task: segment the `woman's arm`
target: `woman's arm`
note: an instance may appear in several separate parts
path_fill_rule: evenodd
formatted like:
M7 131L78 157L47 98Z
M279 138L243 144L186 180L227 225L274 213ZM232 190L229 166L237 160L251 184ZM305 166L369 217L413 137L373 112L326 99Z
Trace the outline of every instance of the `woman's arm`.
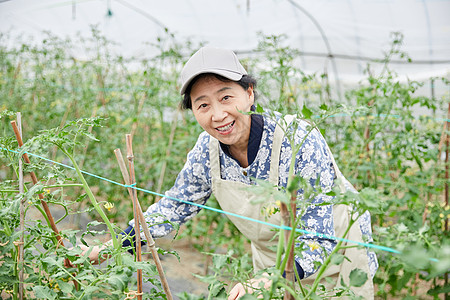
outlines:
M209 156L209 135L202 133L199 137L195 146L188 154L186 163L176 179L174 186L164 194L166 195L156 203L150 206L144 214L151 233L153 237L161 237L166 235L172 231L173 227L171 223L181 224L194 217L201 209L200 207L174 199L177 199L191 202L204 205L212 193L211 186ZM134 228L134 220L131 220L128 224Z

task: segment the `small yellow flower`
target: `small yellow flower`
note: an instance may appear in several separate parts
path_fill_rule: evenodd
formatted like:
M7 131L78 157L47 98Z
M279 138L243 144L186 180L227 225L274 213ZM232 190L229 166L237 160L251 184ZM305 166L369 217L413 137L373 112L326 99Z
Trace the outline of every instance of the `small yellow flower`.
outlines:
M271 206L267 207L266 206L266 211L267 215L271 215L275 213L275 207Z
M444 218L444 214L442 213L440 213L439 217L443 219Z
M415 175L416 171L412 169L408 168L405 173L406 176L411 176Z
M311 251L314 251L320 248L319 244L316 242L312 242L307 245L310 247Z
M280 205L281 207L281 203L280 201L276 201L275 204L272 204L265 209L268 216L272 215L279 211Z
M110 212L113 207L114 209L114 204L110 202L106 202L104 205L105 209L106 209Z

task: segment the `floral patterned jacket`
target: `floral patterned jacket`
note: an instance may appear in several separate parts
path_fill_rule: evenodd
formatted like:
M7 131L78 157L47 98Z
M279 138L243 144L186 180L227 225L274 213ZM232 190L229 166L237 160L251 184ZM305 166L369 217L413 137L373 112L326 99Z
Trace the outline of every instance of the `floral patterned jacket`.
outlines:
M204 205L212 193L209 154L209 145L210 135L204 131L199 137L194 147L188 154L186 163L178 175L172 188L165 193L166 197L149 207L145 214L149 225L155 224L150 229L153 237L162 237L171 232L172 227L169 223L157 224L163 222L165 217L172 222L181 224L194 217L202 208L175 200L178 199ZM323 193L316 195L314 199L304 200L301 191L298 195L299 199L312 203L301 217L304 224L302 229L327 235L334 236L332 209L331 205L318 206L314 205L331 200L331 196L324 195L333 187L335 176L335 171L328 153L326 143L320 133L316 129L307 135L307 129L308 123L301 121L295 133L295 141L297 145L306 137L295 159L295 173L308 180L313 188L318 177ZM223 179L242 182L251 185L256 184L255 179L268 180L273 135L277 122L271 117L264 115L261 141L255 159L247 168L242 168L237 161L228 155L221 148L220 157L221 175ZM317 272L316 261L323 262L322 246L328 253L332 251L336 244L335 240L320 238L314 235L301 235L296 247L303 247L302 257L296 257L296 265L303 270L303 279ZM286 187L287 183L292 150L288 138L284 137L281 150L279 165L279 186ZM358 219L363 234L368 241L372 240L370 214L367 212ZM368 251L369 259L369 266L373 277L378 267L375 253ZM345 186L350 190L354 189L348 181ZM130 227L135 226L132 219L129 223Z

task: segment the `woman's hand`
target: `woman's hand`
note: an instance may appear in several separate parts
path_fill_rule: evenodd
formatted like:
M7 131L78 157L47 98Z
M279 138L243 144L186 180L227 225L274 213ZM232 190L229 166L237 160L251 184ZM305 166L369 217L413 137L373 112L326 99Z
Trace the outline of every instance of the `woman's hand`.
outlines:
M272 281L267 277L270 276L266 273L264 273L261 278L254 278L248 281L245 285L245 286L241 283L236 284L231 290L229 295L228 300L233 300L238 299L244 295L248 293L251 294L256 290L257 290L261 289L260 284L262 281L264 284L263 289L267 289L271 287Z
M103 254L101 258L99 260L99 255L101 251L107 248L111 243L111 241L109 241L100 246L94 246L88 247L84 245L79 245L82 251L81 256L85 255L91 248L92 250L89 255L90 262L94 264L98 264L104 261L108 258L108 254Z

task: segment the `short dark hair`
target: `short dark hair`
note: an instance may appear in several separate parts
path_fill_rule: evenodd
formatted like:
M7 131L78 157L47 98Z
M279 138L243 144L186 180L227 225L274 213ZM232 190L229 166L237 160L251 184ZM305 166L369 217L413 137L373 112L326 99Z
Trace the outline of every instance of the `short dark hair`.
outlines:
M213 73L203 73L194 78L187 87L182 100L180 104L181 109L185 110L188 109L192 109L191 97L190 94L192 87L195 83L195 82L201 78L209 76L213 76L219 80L225 82L231 82L232 80L217 74ZM239 81L234 81L242 87L246 92L250 86L251 87L256 88L257 82L252 76L248 75L244 75ZM254 98L256 101L257 94L254 89Z

